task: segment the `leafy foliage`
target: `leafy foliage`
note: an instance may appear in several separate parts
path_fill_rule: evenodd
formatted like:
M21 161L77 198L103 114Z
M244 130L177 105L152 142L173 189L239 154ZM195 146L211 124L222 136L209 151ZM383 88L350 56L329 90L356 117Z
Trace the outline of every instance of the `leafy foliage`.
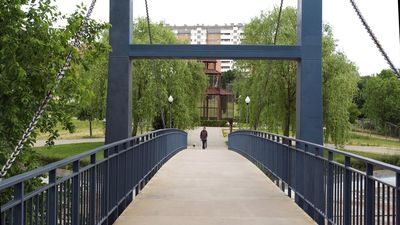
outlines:
M242 61L237 64L243 72L235 84L235 91L239 97L238 102L241 118L243 122L246 114L245 96L250 96L251 100L250 107L250 123L254 129L261 128L273 132L279 132L283 130L284 135L290 135L290 131L295 132L296 90L296 80L297 66L295 61L274 61L270 62L258 60L259 61ZM331 138L335 144L343 144L349 129L349 113L356 90L358 75L356 67L346 57L343 53L336 50L336 44L330 27L325 24L323 34L323 60L322 64L323 70L323 88L324 124L326 128L325 138ZM245 26L243 44L272 44L278 16L278 7L269 12L262 12L260 16L253 18L250 23ZM296 9L287 6L282 12L282 17L280 29L277 38L277 45L294 45L297 41L296 28L297 20Z
M15 1L3 1L0 11L0 105L0 165L3 165L29 123L48 90L52 88L55 82L55 75L64 61L67 52L71 50L69 43L80 26L85 11L85 7L79 7L75 13L70 16L64 16L59 13L51 0L35 1L17 0ZM8 175L16 174L37 167L36 154L30 149L37 135L38 131L50 133L49 143L58 136L58 131L53 128L58 123L62 123L65 129L73 131L73 126L70 120L77 102L79 90L81 86L75 64L79 62L82 56L78 51L74 50L74 61L72 66L54 94L55 98L48 107L38 125L38 129L33 133L26 146ZM105 28L105 24L101 24L91 21L83 40L88 46L98 38L99 31ZM64 27L56 27L57 22L65 19L68 24Z
M172 107L173 113L173 127L183 129L194 126L199 120L199 112L197 108L197 104L204 96L207 85L207 80L204 72L204 68L203 64L196 61L182 60L133 60L133 83L132 87L133 93L133 134L134 136L139 128L153 124L159 124L160 117L159 114L160 105L166 116L166 124L169 124L169 107L167 99L170 94L174 99ZM175 44L179 43L174 34L161 23L151 25L153 37L155 43L166 44ZM140 18L135 22L134 39L134 43L148 43L148 32L146 22L144 18ZM160 85L160 97L156 93L157 83ZM158 83L155 79L159 79Z
M77 73L79 74L81 86L82 87L79 91L79 98L78 100L79 104L77 108L77 118L80 120L88 120L89 122L90 136L92 136L92 122L96 119L103 120L105 117L106 93L107 88L108 66L108 54L111 49L108 43L108 33L104 33L100 40L97 41L87 48L83 49L83 54L84 56L81 61L81 65L77 69Z
M394 124L400 124L400 82L395 76L391 70L384 70L376 76L370 78L366 82L365 87L362 94L365 100L364 108L363 109L367 117L377 122L382 129L387 121Z

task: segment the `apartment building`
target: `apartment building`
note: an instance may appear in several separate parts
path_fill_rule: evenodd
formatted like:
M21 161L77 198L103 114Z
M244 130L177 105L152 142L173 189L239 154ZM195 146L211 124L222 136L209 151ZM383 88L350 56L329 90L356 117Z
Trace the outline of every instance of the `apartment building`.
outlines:
M241 44L241 40L243 33L244 24L207 25L183 25L181 26L171 25L167 25L175 34L179 39L187 42L191 44L207 44L230 45L237 45ZM233 60L226 59L220 60L218 62L221 72L225 72L229 70L233 69Z

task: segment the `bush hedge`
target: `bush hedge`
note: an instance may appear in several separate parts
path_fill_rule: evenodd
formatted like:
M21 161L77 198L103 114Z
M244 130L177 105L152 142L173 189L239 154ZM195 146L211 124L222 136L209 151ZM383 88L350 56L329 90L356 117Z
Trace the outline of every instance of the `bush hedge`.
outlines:
M201 120L201 126L214 127L227 127L228 120Z

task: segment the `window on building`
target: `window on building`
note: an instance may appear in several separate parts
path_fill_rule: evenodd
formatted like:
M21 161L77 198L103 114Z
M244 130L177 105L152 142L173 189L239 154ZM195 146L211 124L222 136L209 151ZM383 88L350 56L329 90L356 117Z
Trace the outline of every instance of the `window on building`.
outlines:
M207 69L212 70L216 69L215 68L215 63L207 63Z
M219 76L213 75L209 75L209 87L219 87Z

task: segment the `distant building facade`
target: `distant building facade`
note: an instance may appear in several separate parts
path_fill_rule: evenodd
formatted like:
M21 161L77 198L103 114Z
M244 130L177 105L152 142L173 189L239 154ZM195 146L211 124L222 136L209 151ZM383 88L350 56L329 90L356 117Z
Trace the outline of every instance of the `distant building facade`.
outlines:
M201 60L204 64L205 68L205 73L208 78L208 83L207 94L199 107L200 111L201 118L204 120L220 120L234 118L234 96L232 92L228 91L221 87L222 74L218 65L220 63L216 60Z
M222 73L233 69L233 60L227 59L221 60L202 60L205 67L205 73L208 77L209 84L207 90L205 98L199 106L201 118L204 120L218 120L233 119L235 108L234 96L231 90L228 91L221 87ZM243 24L231 24L229 25L218 25L210 26L200 25L190 26L186 25L180 26L176 26L166 25L172 30L179 40L192 44L196 44L203 45L207 44L226 45L237 45L241 44L241 40L243 33Z
M213 26L205 25L184 25L180 26L172 25L167 25L175 34L180 40L186 41L191 44L207 44L230 45L237 45L241 44L242 34L243 36L243 24L232 24L228 25L226 24L224 25L211 25ZM229 70L233 69L233 60L225 59L220 61L219 60L221 72L225 72Z

